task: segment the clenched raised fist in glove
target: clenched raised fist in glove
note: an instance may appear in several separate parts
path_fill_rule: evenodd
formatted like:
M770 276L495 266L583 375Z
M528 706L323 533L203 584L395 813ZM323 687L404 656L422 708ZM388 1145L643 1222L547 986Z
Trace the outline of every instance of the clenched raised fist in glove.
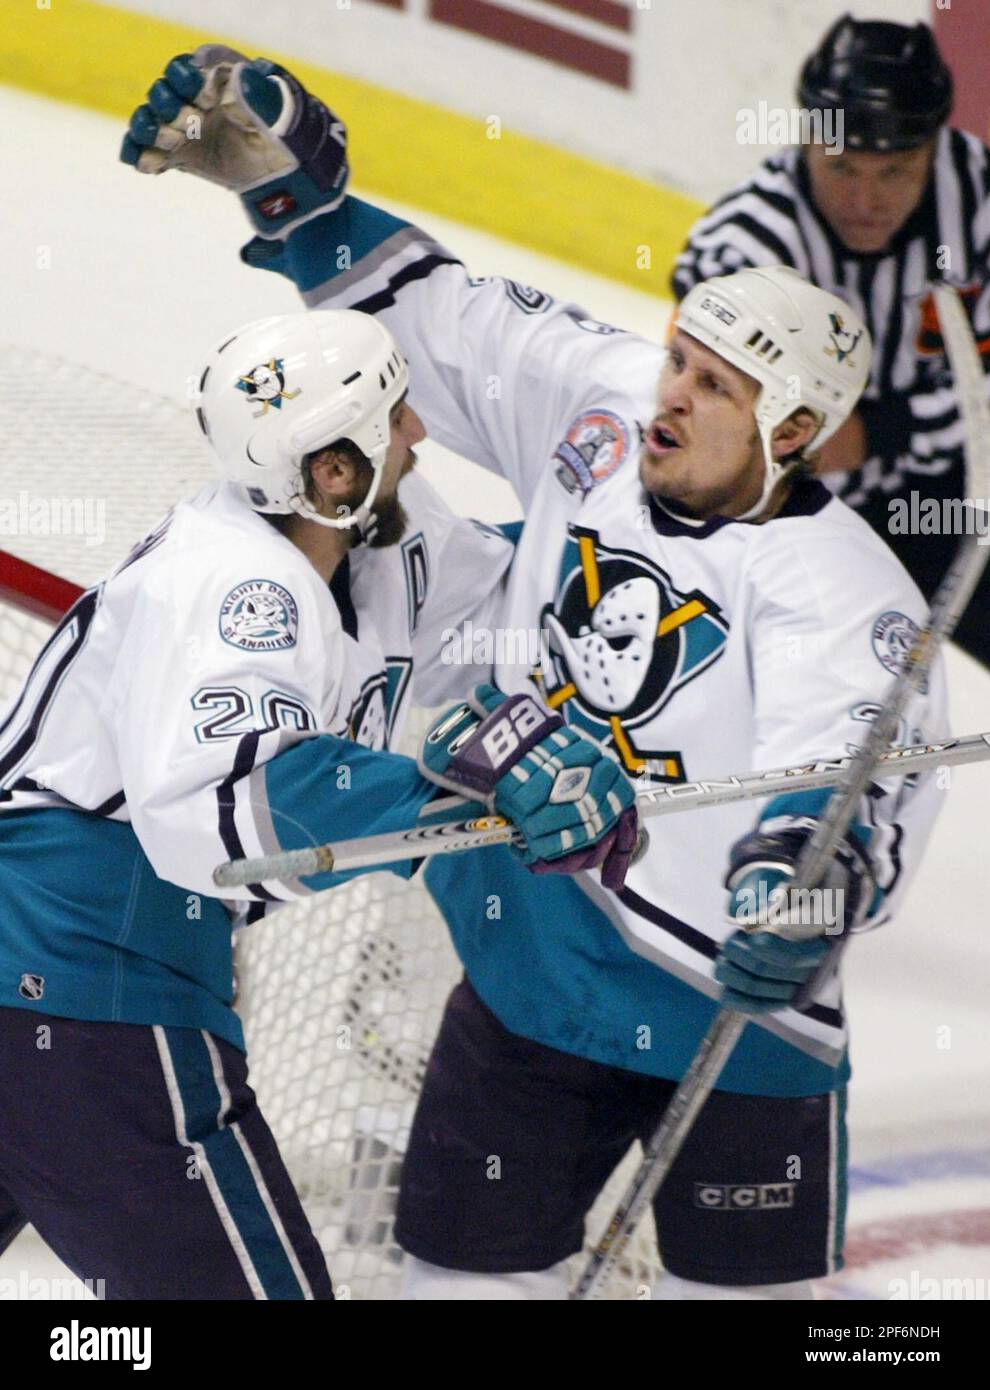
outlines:
M489 683L477 686L471 700L446 711L433 723L424 740L419 757L421 771L429 779L470 799L479 799L512 822L524 837L523 861L535 873L569 873L600 866L603 886L618 892L639 843L634 790L615 759L595 743L565 726L559 715L549 713L530 695L505 696Z
M337 206L345 196L348 173L345 127L323 103L306 91L294 76L267 59L248 60L244 55L220 45L204 45L196 53L175 56L148 92L148 102L135 110L121 148L121 159L145 173L160 173L176 167L237 191L258 234L267 239L282 239L298 225Z

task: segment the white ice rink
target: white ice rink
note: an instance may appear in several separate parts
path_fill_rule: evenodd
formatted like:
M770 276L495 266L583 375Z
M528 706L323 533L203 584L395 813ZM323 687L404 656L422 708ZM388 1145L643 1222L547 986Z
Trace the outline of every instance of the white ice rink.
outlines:
M854 944L847 956L847 997L852 1021L854 1079L851 1092L852 1174L847 1271L820 1290L831 1298L960 1297L990 1295L990 1028L990 848L986 808L990 799L990 766L955 770L939 826L899 922ZM188 374L212 342L244 320L300 307L288 281L241 266L236 251L250 232L234 197L188 177L142 178L116 162L121 130L114 121L0 88L0 120L5 131L5 211L0 236L4 281L1 340L66 358L163 395L184 399ZM657 337L668 310L660 301L424 213L414 216L466 259L475 273L500 272L583 303L592 315ZM487 520L507 520L519 513L508 487L475 467L424 446L424 470L455 505ZM990 729L990 677L954 649L948 655L954 731ZM24 1234L0 1260L0 1297L14 1279L22 1296L32 1296L30 1279L64 1272L31 1234Z

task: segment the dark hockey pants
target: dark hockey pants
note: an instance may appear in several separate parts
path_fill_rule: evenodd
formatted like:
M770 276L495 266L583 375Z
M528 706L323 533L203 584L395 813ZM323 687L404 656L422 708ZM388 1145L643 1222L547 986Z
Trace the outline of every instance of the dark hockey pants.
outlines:
M72 1272L111 1299L333 1299L325 1260L248 1082L246 1057L229 1043L194 1029L71 1020L24 1009L0 1008L0 1250L10 1243L28 1220Z

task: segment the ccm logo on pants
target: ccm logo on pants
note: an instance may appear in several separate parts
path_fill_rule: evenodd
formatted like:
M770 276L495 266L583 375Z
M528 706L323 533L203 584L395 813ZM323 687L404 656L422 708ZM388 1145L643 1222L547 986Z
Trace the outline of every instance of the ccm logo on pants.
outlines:
M784 1183L721 1185L698 1183L694 1189L694 1201L696 1206L707 1209L730 1210L742 1210L782 1208L791 1208L794 1204L794 1183Z

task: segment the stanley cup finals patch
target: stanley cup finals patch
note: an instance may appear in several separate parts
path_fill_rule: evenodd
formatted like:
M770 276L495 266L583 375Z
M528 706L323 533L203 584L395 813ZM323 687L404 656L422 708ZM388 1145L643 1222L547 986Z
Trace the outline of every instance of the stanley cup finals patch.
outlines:
M558 463L556 478L567 491L586 494L603 482L615 472L628 454L630 443L630 433L624 421L613 412L603 409L585 412L573 422L554 455Z

